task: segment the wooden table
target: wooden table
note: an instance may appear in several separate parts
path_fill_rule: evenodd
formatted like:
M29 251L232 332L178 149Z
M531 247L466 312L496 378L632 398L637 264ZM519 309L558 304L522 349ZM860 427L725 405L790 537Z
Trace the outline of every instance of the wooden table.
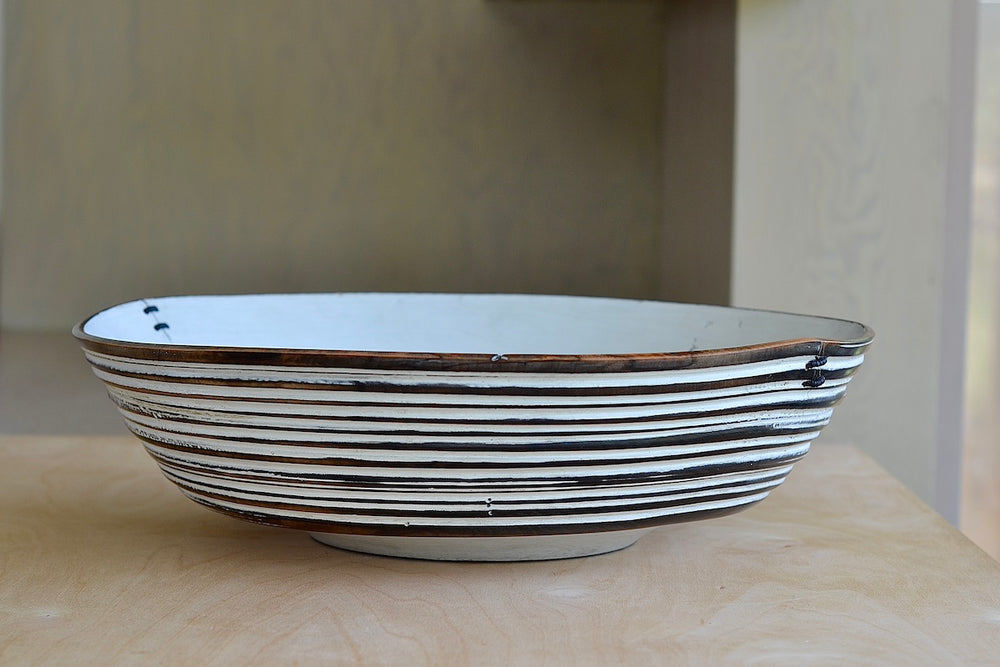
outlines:
M243 523L206 510L185 499L159 473L137 443L128 438L0 436L0 664L241 664L254 663L527 664L823 663L966 664L1000 662L1000 564L993 561L856 449L819 444L775 493L760 505L730 517L660 528L622 552L577 560L503 564L421 562L349 553L322 546L303 534Z

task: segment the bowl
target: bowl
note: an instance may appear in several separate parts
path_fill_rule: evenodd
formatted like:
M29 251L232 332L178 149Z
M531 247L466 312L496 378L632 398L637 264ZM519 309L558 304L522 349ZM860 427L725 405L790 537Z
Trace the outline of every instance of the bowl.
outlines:
M76 325L74 334L127 424L170 481L195 502L242 520L306 531L323 544L367 553L444 560L531 560L593 555L627 547L656 526L729 514L758 503L783 481L831 417L874 334L863 324L835 319L715 306L570 296L370 293L179 296L136 300L111 307Z

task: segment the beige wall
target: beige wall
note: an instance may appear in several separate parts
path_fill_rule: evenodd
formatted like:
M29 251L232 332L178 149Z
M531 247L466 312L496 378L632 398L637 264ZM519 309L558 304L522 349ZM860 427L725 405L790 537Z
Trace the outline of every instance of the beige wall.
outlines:
M734 218L733 301L740 305L838 315L863 321L877 330L876 342L845 402L820 441L853 441L866 449L919 494L954 521L957 510L965 276L964 245L968 231L969 138L975 1L920 0L812 2L806 1L741 0L739 14L736 174Z
M6 2L5 153L2 255L0 259L0 321L9 329L63 328L104 305L136 297L168 293L321 290L406 290L537 291L649 297L658 294L661 199L660 137L662 18L658 3L519 3L433 0L381 2L117 2Z

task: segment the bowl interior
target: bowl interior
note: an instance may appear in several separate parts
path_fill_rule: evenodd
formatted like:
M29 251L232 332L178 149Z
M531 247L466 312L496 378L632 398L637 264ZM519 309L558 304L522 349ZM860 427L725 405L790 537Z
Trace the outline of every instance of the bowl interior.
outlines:
M357 293L181 296L138 300L106 309L84 322L80 328L85 335L122 342L202 346L431 353L518 354L642 354L732 348L779 341L811 339L847 342L865 342L870 332L862 324L836 319L722 307L606 298L524 295Z

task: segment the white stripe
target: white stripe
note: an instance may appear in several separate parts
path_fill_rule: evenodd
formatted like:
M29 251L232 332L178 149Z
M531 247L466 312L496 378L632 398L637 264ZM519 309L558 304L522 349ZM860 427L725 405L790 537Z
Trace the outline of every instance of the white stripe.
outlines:
M810 402L837 399L845 392L845 385L830 382L818 388L805 389L800 386L796 389L735 397L631 406L571 407L522 406L507 408L489 406L477 407L450 407L355 405L328 404L318 413L326 417L418 419L458 422L471 421L545 420L552 421L636 419L698 412L736 410L785 403ZM186 386L187 391L224 399L264 398L289 401L311 399L337 400L334 391L331 396L301 396L302 392L291 390L270 389L265 397L260 390L199 385L195 390ZM109 383L122 382L128 389L179 392L179 387L167 383L140 381L131 378L108 376L101 371L95 371L102 380ZM118 387L107 387L110 393L145 400L136 394L124 394ZM204 403L201 405L214 409L214 404ZM152 400L160 400L161 396L153 396Z
M675 480L594 486L570 486L559 488L538 489L534 488L497 490L491 491L421 489L417 491L389 491L380 486L376 491L335 484L313 486L283 479L258 480L250 481L243 479L222 477L161 464L161 470L171 479L178 479L192 484L215 485L227 488L238 488L244 491L287 497L350 500L362 503L366 500L377 500L389 502L405 502L419 499L443 504L456 503L474 503L480 506L496 498L498 502L511 503L607 496L626 497L641 495L662 495L701 489L713 489L717 491L739 485L747 485L757 482L766 484L768 479L783 480L792 469L793 465Z
M184 463L208 471L214 468L239 473L290 475L327 475L340 477L357 476L393 481L400 479L482 482L495 480L515 482L527 479L577 479L617 475L648 475L680 472L705 466L724 465L751 465L805 455L818 431L790 436L775 436L748 441L735 441L733 446L758 445L762 449L752 449L724 454L712 454L679 459L631 462L624 458L621 463L597 465L572 465L572 461L585 460L580 455L561 466L531 467L532 463L544 463L549 457L532 458L530 452L516 461L526 465L517 467L414 468L382 467L378 465L381 461L359 461L354 465L333 465L304 461L286 462L229 458L223 453L195 453L176 450L147 441L142 442L150 452L173 462ZM274 456L269 447L259 453ZM158 433L138 434L155 439ZM500 457L483 463L512 459ZM387 457L381 460L387 462L402 460ZM303 448L291 448L301 455ZM714 449L702 449L710 453Z
M397 437L410 437L402 434L443 434L444 438L463 439L510 435L609 434L640 432L674 431L697 426L759 424L773 424L829 418L833 411L832 407L785 409L759 409L717 415L667 418L638 421L592 422L589 410L585 420L562 423L514 423L496 422L486 423L472 422L457 424L444 421L420 422L344 419L328 419L220 412L206 408L194 409L166 406L153 402L126 399L113 391L115 398L123 401L123 417L156 426L151 420L156 419L166 428L176 428L167 424L182 420L176 427L180 430L195 428L196 424L184 426L183 420L205 422L200 428L210 425L245 428L245 437L269 439L285 439L276 432L321 432L346 434L379 433L382 440L393 440Z
M754 503L766 498L769 492L765 491L747 496L647 510L614 512L606 514L576 514L551 516L459 518L443 517L394 517L388 516L364 517L354 514L334 514L283 509L277 510L201 497L185 489L181 489L185 495L211 505L269 516L279 519L313 520L319 522L335 522L363 526L426 527L489 527L551 525L596 526L603 524L638 521L705 511L726 509Z
M401 392L300 390L277 388L264 388L259 394L251 386L229 392L254 398L337 402L347 404L430 405L442 408L487 406L494 407L585 407L619 405L637 405L740 396L803 388L802 380L785 380L781 381L700 390L634 394L564 395L554 394L454 394ZM169 387L167 395L149 397L164 404L197 406L205 400L194 394L206 394L202 386L183 383L165 383L158 386ZM306 404L273 406L261 401L238 403L232 398L224 404L220 404L217 409L238 410L254 412L301 410L298 414L312 414L323 408ZM145 381L94 369L95 374L100 378L118 385L153 390L152 381ZM850 377L828 379L823 387L845 386L850 381ZM208 385L215 394L219 395L218 385Z
M229 365L138 360L84 351L90 361L119 371L181 378L273 382L277 381L350 386L358 382L381 383L407 387L426 385L445 385L463 388L494 389L498 387L559 388L662 386L696 382L709 382L804 370L807 363L816 358L812 355L789 357L767 361L711 367L647 371L601 373L469 372L429 371L364 370L344 368L308 368L273 366ZM829 357L822 369L832 371L854 368L862 364L864 355Z
M425 499L421 495L390 503L366 503L334 497L311 497L306 500L292 496L272 497L261 496L259 491L232 486L221 489L177 477L166 472L166 477L175 483L199 494L213 494L226 496L226 500L231 502L248 501L277 504L284 503L301 504L308 503L311 507L347 511L375 511L404 513L411 512L447 512L460 513L477 512L487 516L494 516L504 512L518 512L537 511L543 515L582 509L625 508L642 504L688 501L722 495L747 495L776 488L784 479L777 479L731 487L692 490L659 494L655 496L606 498L587 500L566 499L562 502L540 502L513 501L505 496L487 502L480 500L470 502L441 504L415 503L414 500Z
M451 435L437 433L419 434L378 434L347 432L316 432L289 430L264 430L225 425L205 425L177 421L169 422L145 415L125 413L127 423L140 428L145 427L183 440L188 436L208 438L219 450L236 451L235 440L256 441L245 445L248 453L273 448L272 443L307 443L308 451L327 444L335 449L324 449L331 453L341 453L348 445L385 445L419 447L422 452L438 444L463 446L472 449L502 446L569 446L591 443L607 443L611 446L660 437L707 436L733 428L777 429L806 428L820 429L828 423L833 411L826 409L771 413L751 413L740 418L707 423L703 420L684 420L689 423L670 428L565 434L552 433L502 435L464 432ZM283 449L300 454L304 447L292 445ZM507 456L506 452L498 452L498 456Z

